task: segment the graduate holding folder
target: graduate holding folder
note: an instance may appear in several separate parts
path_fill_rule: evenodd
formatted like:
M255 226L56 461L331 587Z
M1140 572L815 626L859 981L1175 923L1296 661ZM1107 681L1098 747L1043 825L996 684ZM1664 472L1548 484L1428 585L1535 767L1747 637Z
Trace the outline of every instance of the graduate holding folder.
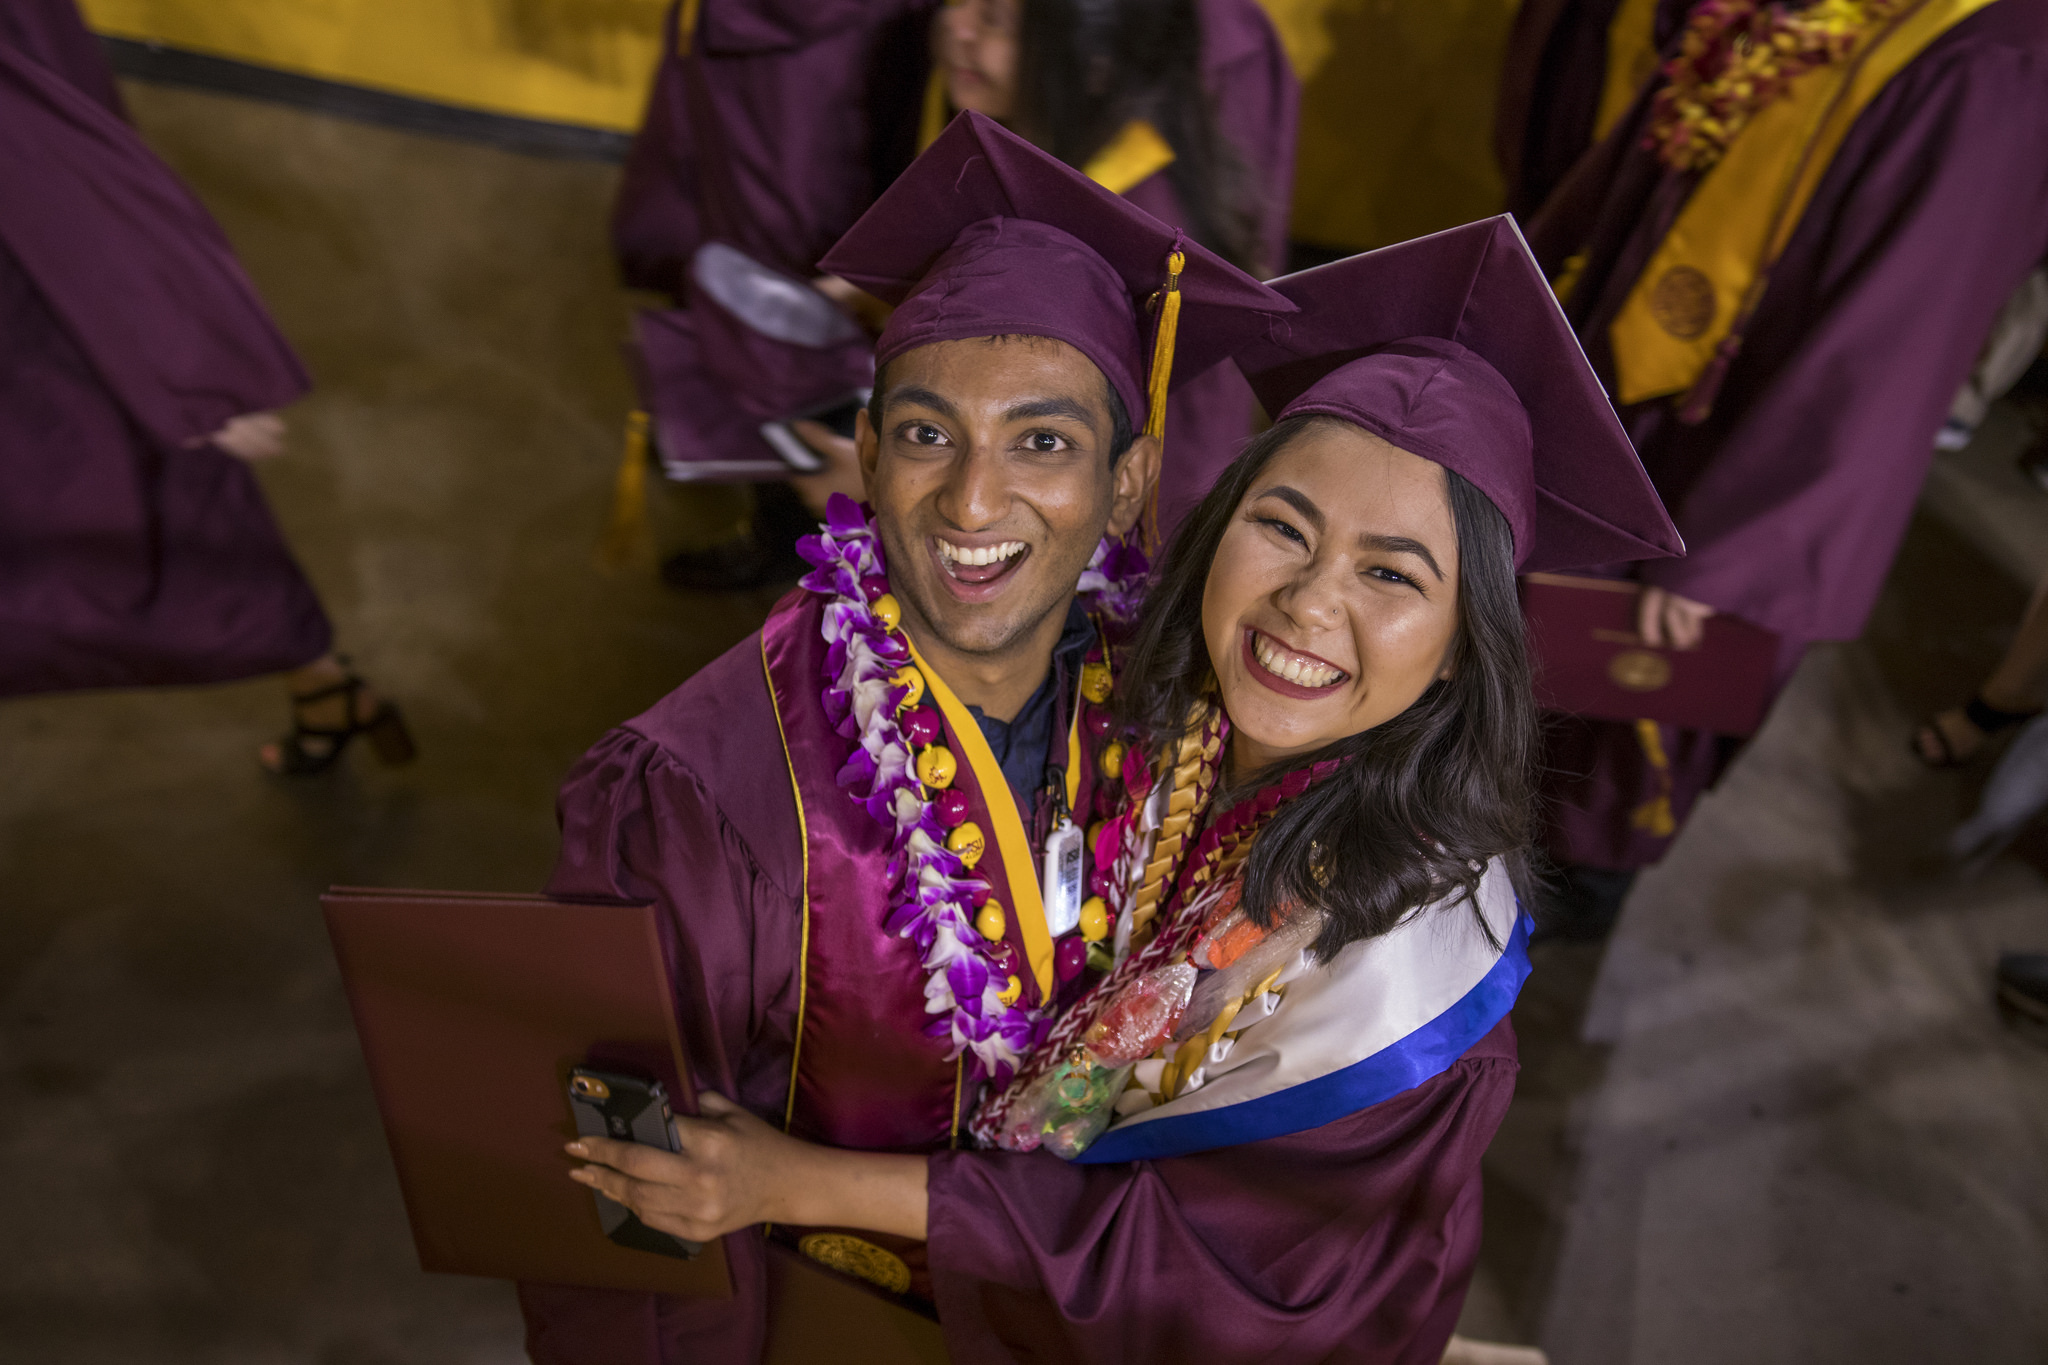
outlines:
M714 1146L765 1122L798 1138L828 1167L834 1154L892 1153L921 1171L927 1155L970 1144L965 1127L992 1080L1007 1080L1058 1012L1098 975L1107 951L1101 877L1085 835L1107 806L1123 750L1108 727L1108 652L1144 561L1121 541L1141 523L1157 476L1167 390L1212 368L1291 305L1257 281L984 117L963 114L834 249L823 266L896 306L877 348L877 394L860 427L871 513L843 502L808 551L815 570L751 638L591 749L562 790L563 847L551 894L655 902L671 948L683 1035L709 1124ZM523 1285L531 1353L541 1363L759 1359L769 1311L763 1223L806 1255L917 1301L932 1302L923 1209L769 1208L732 1209L734 1299L717 1303ZM870 1188L855 1178L822 1193Z

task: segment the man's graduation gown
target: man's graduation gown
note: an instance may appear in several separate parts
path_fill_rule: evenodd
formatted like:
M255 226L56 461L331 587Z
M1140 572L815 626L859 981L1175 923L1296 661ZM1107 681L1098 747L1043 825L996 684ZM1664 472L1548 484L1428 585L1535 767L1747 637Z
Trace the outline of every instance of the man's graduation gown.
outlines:
M204 442L232 416L283 406L303 393L308 383L210 216L128 125L54 69L0 42L0 695L81 688L206 682L270 673L307 663L328 650L329 626L319 602L289 553L248 466Z
M1505 1020L1433 1078L1376 1105L1306 1131L1178 1157L1081 1166L1048 1155L952 1150L947 1112L928 1103L954 1075L942 1045L921 1033L923 975L913 946L853 917L876 914L857 888L886 885L887 838L830 777L852 745L824 727L817 688L819 599L801 591L784 600L766 626L644 714L599 741L561 790L562 855L549 891L560 896L652 900L660 908L677 972L678 1011L698 1082L803 1135L848 1146L931 1152L929 1281L953 1360L1226 1361L1290 1358L1435 1364L1450 1333L1479 1248L1479 1160L1509 1102L1515 1067L1513 1036ZM725 1239L737 1291L730 1302L693 1301L522 1285L530 1354L539 1365L759 1360L766 1326L766 1247L758 1227ZM800 775L801 815L784 767Z
M1939 35L1879 90L1850 127L1787 242L1704 421L1681 421L1678 399L1655 399L1622 408L1622 418L1688 547L1687 557L1638 565L1633 576L1768 628L1782 636L1781 683L1807 643L1858 636L1902 537L1931 458L1934 437L2002 304L2048 249L2048 0L1996 0ZM1553 278L1580 252L1585 261L1565 305L1590 358L1613 388L1616 367L1610 328L1697 182L1643 148L1649 101L1643 98L1608 138L1584 157L1530 228L1531 243ZM1571 721L1558 729L1550 756L1553 855L1568 863L1623 869L1656 861L1670 842L1632 817L1668 787L1678 822L1723 763L1727 748L1710 735L1664 729L1662 771L1630 725Z

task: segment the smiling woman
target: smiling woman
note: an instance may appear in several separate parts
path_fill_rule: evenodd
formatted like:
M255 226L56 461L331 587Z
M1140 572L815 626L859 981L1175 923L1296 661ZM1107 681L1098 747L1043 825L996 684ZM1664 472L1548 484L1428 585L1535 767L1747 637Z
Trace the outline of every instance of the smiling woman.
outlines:
M1255 906L1316 896L1327 911L1318 951L1324 956L1382 932L1450 886L1476 888L1489 860L1499 855L1517 888L1525 881L1519 851L1528 840L1535 717L1515 581L1514 541L1502 513L1463 476L1334 416L1290 416L1253 442L1188 521L1163 561L1126 668L1125 718L1163 745L1175 741L1214 699L1231 725L1222 778L1227 791L1248 792L1296 766L1337 758L1344 770L1287 805L1257 843L1249 867Z
M1086 1260L1052 1249L1010 1259L1006 1282L1115 1288L1153 1276L1185 1285L1207 1328L1201 1359L1440 1360L1477 1254L1479 1161L1512 1091L1514 1040L1506 1019L1527 971L1523 855L1530 833L1536 727L1516 570L1641 557L1677 548L1666 517L1513 224L1501 218L1275 282L1301 311L1236 356L1276 425L1247 448L1177 534L1153 582L1118 685L1118 714L1133 744L1120 766L1125 802L1094 836L1097 860L1114 866L1115 967L1056 1022L1013 1081L975 1113L974 1136L1011 1152L1045 1152L1094 1167L1086 1184L1052 1182L1012 1215L1018 1229L1088 1228ZM967 1231L961 1211L996 1187L964 1154L935 1162L928 1191L933 1265L995 1255L986 1222ZM1183 1227L1229 1229L1191 1248L1156 1236L1136 1210L1162 1207ZM1072 1358L1115 1359L1075 1331Z

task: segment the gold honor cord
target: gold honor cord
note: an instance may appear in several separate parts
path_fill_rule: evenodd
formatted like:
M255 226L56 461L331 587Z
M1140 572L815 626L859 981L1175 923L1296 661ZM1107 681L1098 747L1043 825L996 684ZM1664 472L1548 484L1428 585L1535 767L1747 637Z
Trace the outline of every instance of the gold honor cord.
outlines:
M1045 917L1042 895L1037 879L1037 866L1010 786L973 715L920 655L906 631L901 635L945 719L956 746L974 774L988 811L1010 891L1010 911L1015 915L1029 965L1039 988L1039 1000L1049 1004L1053 997L1053 943Z

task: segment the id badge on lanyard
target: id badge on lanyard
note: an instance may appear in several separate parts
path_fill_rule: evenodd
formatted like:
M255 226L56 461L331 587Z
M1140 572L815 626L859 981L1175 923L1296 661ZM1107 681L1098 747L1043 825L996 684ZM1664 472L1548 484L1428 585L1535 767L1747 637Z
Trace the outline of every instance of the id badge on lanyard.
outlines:
M1067 761L1062 782L1055 788L1058 810L1055 826L1045 840L1041 890L1048 931L1055 941L1078 927L1085 893L1084 833L1071 817L1072 806L1078 798L1081 762L1079 732L1082 700L1077 690L1071 712Z
M1063 811L1045 843L1042 883L1042 899L1049 933L1055 940L1079 927L1084 885L1084 835L1069 814Z

